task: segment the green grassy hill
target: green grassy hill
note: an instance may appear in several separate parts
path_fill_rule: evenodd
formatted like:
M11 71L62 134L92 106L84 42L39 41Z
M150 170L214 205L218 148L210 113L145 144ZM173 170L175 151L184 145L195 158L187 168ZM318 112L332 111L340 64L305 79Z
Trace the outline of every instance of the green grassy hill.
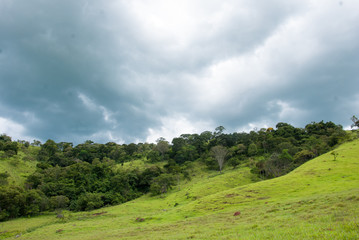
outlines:
M36 162L36 155L39 148L31 146L28 148L19 150L18 154L11 157L6 157L4 152L0 150L0 173L6 173L10 176L6 179L9 185L14 185L21 186L24 184L26 177L33 173L36 169L37 160Z
M22 218L0 223L0 238L39 239L359 239L359 139L344 144L335 150L338 154L336 161L330 152L306 163L289 174L275 179L258 182L255 176L250 173L249 168L240 168L236 170L228 170L221 174L214 172L202 172L198 170L199 166L194 166L192 181L183 182L164 196L151 197L147 195L121 205L101 209L91 212L83 212L77 213L65 212L63 220L56 217L53 213L31 218Z

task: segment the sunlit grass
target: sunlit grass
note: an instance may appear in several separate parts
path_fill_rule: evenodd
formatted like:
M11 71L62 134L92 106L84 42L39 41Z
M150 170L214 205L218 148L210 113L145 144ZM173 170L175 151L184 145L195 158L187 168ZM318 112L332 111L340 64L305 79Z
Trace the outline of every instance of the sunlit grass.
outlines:
M6 172L10 175L7 180L8 180L8 184L13 185L21 186L24 184L26 177L30 175L34 172L35 172L36 168L37 161L34 159L29 159L25 157L27 156L23 151L19 151L17 155L10 157L8 157L0 158L0 173L2 173Z
M147 160L148 159L142 158L144 159L137 159L126 162L119 164L116 165L116 169L128 171L137 169L141 171L152 166L158 166L162 167L165 163L164 162L152 163Z

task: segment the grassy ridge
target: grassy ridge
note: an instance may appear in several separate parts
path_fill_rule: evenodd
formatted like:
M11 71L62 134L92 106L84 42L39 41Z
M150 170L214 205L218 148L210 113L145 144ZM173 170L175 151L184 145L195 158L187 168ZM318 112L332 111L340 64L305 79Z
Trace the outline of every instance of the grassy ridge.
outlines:
M31 218L24 218L0 223L0 238L12 238L19 234L24 239L359 239L359 140L343 144L335 150L338 154L336 162L330 153L321 156L303 165L285 176L257 183L247 168L226 171L220 175L214 172L208 174L195 169L192 181L182 183L165 196L153 197L147 195L133 201L117 206L105 208L91 212L74 213L66 212L65 219L58 219L52 214ZM240 212L239 216L234 216L234 212Z

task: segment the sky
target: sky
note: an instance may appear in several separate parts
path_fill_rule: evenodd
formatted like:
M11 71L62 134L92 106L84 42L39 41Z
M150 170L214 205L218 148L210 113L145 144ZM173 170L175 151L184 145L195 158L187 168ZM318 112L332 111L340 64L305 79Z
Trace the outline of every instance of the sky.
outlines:
M88 140L100 143L112 142L121 143L154 142L161 136L169 141L185 133L200 133L223 125L227 133L249 131L266 127L274 127L279 122L285 122L297 127L303 127L310 122L331 121L346 128L351 125L351 117L359 114L359 0L271 0L263 1L241 0L130 0L99 0L95 1L77 0L34 0L30 1L12 0L0 0L0 134L5 133L14 139L31 140L81 143Z

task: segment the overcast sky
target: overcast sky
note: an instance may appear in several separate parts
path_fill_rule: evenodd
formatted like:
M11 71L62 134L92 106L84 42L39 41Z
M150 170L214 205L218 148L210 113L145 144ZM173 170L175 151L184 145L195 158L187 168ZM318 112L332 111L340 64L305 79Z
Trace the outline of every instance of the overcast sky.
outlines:
M332 121L345 127L350 126L350 116L359 114L359 0L268 0L264 1L242 0L173 0L121 0L92 1L78 0L33 0L29 1L11 0L0 0L0 133L6 133L15 139L67 141L77 144L89 139L101 143L112 141L120 143L143 142L153 142L160 137L165 137L169 141L183 133L200 133L206 130L212 131L219 125L225 126L226 132L245 131L273 126L280 122L286 122L300 128L313 121Z

